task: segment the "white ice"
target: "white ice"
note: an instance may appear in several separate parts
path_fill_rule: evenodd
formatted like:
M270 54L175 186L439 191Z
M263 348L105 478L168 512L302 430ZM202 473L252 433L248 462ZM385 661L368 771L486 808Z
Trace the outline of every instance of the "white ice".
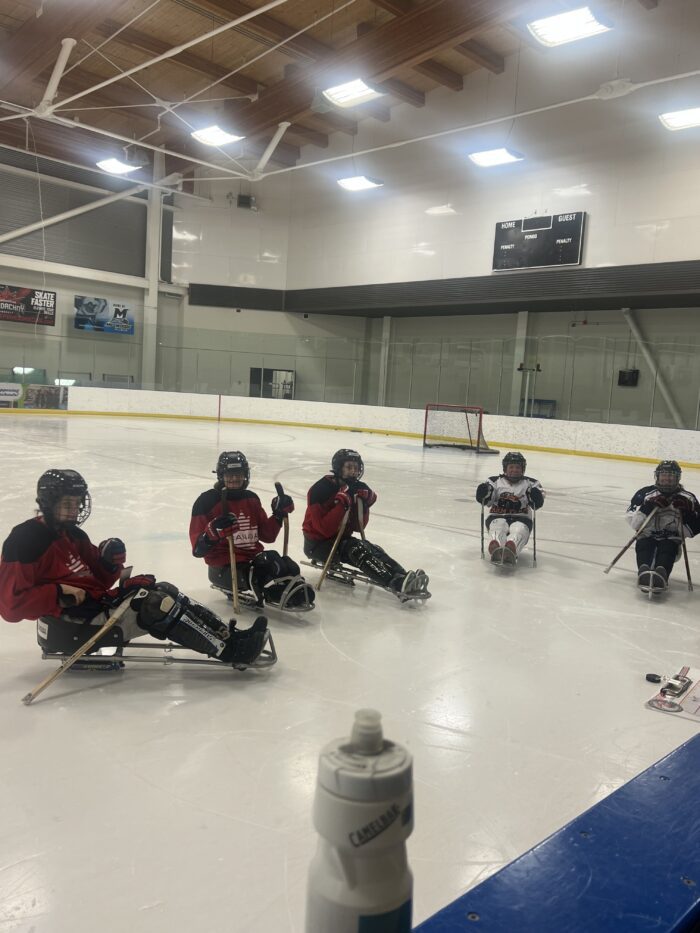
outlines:
M191 503L210 483L218 451L240 448L252 463L252 486L268 509L277 480L295 497L289 553L300 559L305 490L327 470L331 453L344 445L360 449L366 464L365 479L379 494L367 535L408 567L428 570L433 598L425 605L403 607L381 590L324 583L315 612L297 619L269 613L280 661L268 673L134 665L119 675L67 674L29 708L19 700L53 669L39 654L33 622L0 625L0 929L5 933L68 933L172 931L303 931L306 869L316 841L310 818L318 751L326 741L348 733L355 709L370 706L382 711L387 736L409 746L415 758L416 828L408 847L415 878L414 920L422 920L652 764L694 734L694 724L643 707L654 691L645 672L674 673L683 663L698 665L698 593L688 593L682 563L676 566L669 595L651 603L636 591L631 550L608 577L602 570L631 533L623 514L632 491L651 480L651 465L529 452L528 472L541 480L549 496L538 520L538 566L533 569L529 546L515 574L506 577L480 558L476 481L497 470L500 459L441 449L423 451L418 441L338 431L158 420L2 416L1 535L32 514L36 478L49 467L78 469L93 492L93 514L84 528L95 542L112 535L124 537L134 572L151 572L228 617L229 603L208 587L205 566L190 555L187 531ZM697 548L690 542L691 568L700 579ZM686 470L685 485L698 491L698 473Z

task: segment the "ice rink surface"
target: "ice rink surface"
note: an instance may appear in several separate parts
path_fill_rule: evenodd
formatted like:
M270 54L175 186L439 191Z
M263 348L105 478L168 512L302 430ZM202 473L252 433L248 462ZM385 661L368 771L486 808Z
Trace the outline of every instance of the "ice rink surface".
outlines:
M476 483L500 469L500 459L445 449L423 450L418 441L339 431L143 419L2 416L1 534L32 515L37 477L49 467L78 469L90 484L94 511L84 527L95 543L113 534L124 538L134 572L152 572L229 618L229 603L208 587L205 565L191 556L187 531L192 502L213 480L211 471L221 450L241 449L251 462L251 486L268 510L277 480L297 501L291 524L290 555L300 559L305 491L328 469L331 453L343 446L359 449L365 461L365 481L379 493L367 534L408 568L425 567L433 596L426 604L405 606L381 590L324 583L315 611L300 618L268 613L280 661L267 673L136 665L119 674L68 673L28 709L19 700L54 668L41 658L32 622L0 626L0 787L0 930L4 933L160 933L167 930L285 932L303 930L306 870L315 845L311 816L318 751L325 742L348 733L355 709L371 705L383 713L386 736L406 744L414 755L416 827L408 848L415 879L414 922L422 920L652 764L695 733L693 723L648 710L643 704L655 692L645 672L673 673L685 663L697 666L700 592L688 593L682 563L676 566L669 595L651 603L636 590L631 549L608 577L602 570L631 535L623 513L634 490L652 481L651 465L528 452L528 474L540 479L548 494L538 521L538 567L532 567L530 546L508 577L480 559ZM685 470L685 487L700 493L700 472ZM691 570L700 579L697 545L689 542ZM318 571L301 568L316 583Z

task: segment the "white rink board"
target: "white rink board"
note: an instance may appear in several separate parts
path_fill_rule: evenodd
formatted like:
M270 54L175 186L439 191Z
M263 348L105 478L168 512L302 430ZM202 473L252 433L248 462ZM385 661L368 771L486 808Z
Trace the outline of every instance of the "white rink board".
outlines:
M424 410L327 403L120 389L100 389L84 387L71 387L68 405L70 411L178 415L215 419L222 418L354 428L377 432L392 432L423 437ZM672 459L700 465L700 432L638 426L521 418L486 414L484 418L484 434L489 445L515 447L522 445L636 458Z
M302 933L306 869L315 845L311 809L318 751L328 740L348 733L354 710L368 705L383 711L387 736L406 744L415 757L416 827L408 848L415 879L415 923L422 920L696 734L696 724L643 708L651 690L644 673L676 671L684 662L698 668L700 591L688 593L678 564L668 597L652 602L636 593L631 551L607 577L602 571L631 533L623 515L630 493L650 480L651 466L529 452L527 472L541 479L549 495L538 520L538 567L533 570L528 548L515 575L502 576L479 557L479 508L473 497L475 486L499 461L455 450L423 450L419 440L285 427L151 419L8 415L0 418L4 476L0 510L2 533L31 515L36 479L48 467L75 467L88 479L94 511L84 528L94 541L121 535L135 572L152 571L225 616L230 605L208 586L203 565L191 556L186 530L192 502L210 483L218 451L241 448L252 464L252 485L268 508L278 479L298 504L291 518L290 554L299 558L305 490L326 470L333 450L357 446L366 460L365 480L379 493L367 534L408 567L425 567L434 597L423 607L405 607L380 590L324 584L316 611L296 621L269 615L280 662L266 674L135 666L120 675L66 674L28 709L19 700L52 669L40 659L32 623L0 624L0 726L2 754L0 917L2 933L92 933L96 930L160 933L172 930ZM698 545L689 542L691 569L700 582ZM696 471L685 472L689 489L700 492Z

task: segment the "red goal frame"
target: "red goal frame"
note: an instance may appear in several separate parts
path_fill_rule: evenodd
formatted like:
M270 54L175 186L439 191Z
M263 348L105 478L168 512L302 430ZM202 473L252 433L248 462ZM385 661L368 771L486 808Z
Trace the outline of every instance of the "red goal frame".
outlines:
M428 403L425 407L423 442L423 448L438 447L450 447L485 454L499 454L499 450L489 447L483 432L483 419L484 411L482 407L474 406L453 405L437 403ZM428 428L429 417L431 411L438 411L464 413L464 436L451 435L441 436L429 433ZM477 415L477 420L475 429L470 423L469 414Z

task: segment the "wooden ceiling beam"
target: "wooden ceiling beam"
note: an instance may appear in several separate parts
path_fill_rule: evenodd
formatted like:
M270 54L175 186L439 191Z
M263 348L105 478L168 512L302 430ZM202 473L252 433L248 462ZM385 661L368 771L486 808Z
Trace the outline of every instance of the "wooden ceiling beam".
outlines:
M349 117L333 111L334 112L311 112L309 115L315 122L323 127L328 133L339 132L354 136L357 135L358 130L357 126L357 122Z
M172 61L202 76L216 80L222 79L221 85L235 90L245 95L253 95L257 93L259 86L257 81L240 73L225 78L230 69L186 50L176 57ZM117 43L137 48L153 56L161 55L170 49L172 45L154 36L130 27L121 32L113 41ZM120 28L120 24L113 21L107 21L96 30L103 36L109 37Z
M414 66L413 70L452 90L459 91L463 89L463 76L433 59L429 59L418 65ZM356 24L356 34L359 39L375 28L374 24L363 21ZM394 5L395 0L387 0L389 9ZM376 0L377 5L384 6L381 0Z
M382 25L339 50L331 62L324 62L298 76L270 87L262 93L256 103L244 103L238 112L239 125L250 134L278 124L282 120L296 120L310 112L314 96L314 88L327 87L361 74L372 84L392 78L400 71L431 58L437 52L464 42L503 20L514 17L527 7L528 0L474 0L467 6L463 0L428 0L424 4L404 15Z
M310 144L322 148L328 148L329 144L329 139L328 135L317 130L310 128L299 123L293 123L287 131L286 135L302 140L302 144Z
M44 4L41 16L31 15L22 26L0 43L0 90L17 81L31 82L48 66L54 63L58 55L61 39L65 37L80 38L92 30L107 16L113 15L124 4L124 0L102 0L98 3L93 0L63 0Z
M504 73L505 65L505 61L503 57L486 46L482 43L476 40L469 40L455 46L454 50L458 52L471 61L488 70L496 74Z

